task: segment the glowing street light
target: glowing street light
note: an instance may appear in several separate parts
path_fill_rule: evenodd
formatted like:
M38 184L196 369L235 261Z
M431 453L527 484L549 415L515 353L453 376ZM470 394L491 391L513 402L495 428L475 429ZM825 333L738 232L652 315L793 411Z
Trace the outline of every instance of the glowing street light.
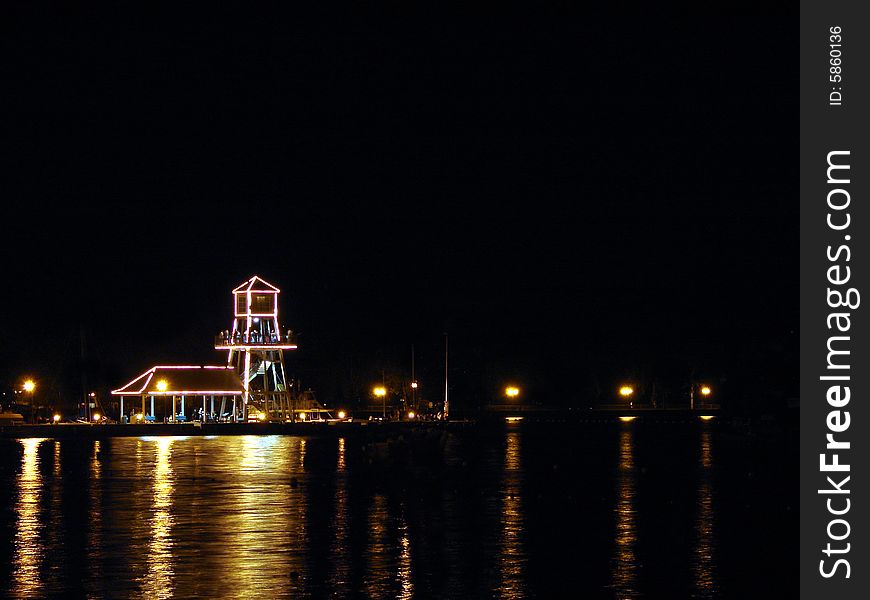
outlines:
M708 386L707 385L703 385L700 389L701 394L706 397L707 397L712 393L712 389Z
M632 398L635 391L632 385L622 385L619 389L619 394L624 398L629 400L629 406L633 409L633 400Z
M385 409L385 398L387 393L386 388L382 386L378 386L373 389L373 392L376 397L380 397L382 400L382 408L383 418L385 419L386 412Z
M337 414L338 418L340 419L344 419L346 416L346 412L343 410L339 410Z
M411 388L416 390L418 388L418 384L416 381L412 381L414 382L411 382Z
M54 423L58 423L61 419L61 415L59 414L54 414L53 417L53 421Z
M96 423L97 422L99 421L101 417L100 413L96 412L93 415L93 419Z
M158 391L163 392L165 392L168 388L168 382L164 379L162 379L158 381L156 386Z
M31 379L27 379L23 384L23 389L27 392L32 394L35 390L36 386L35 382Z
M407 416L409 420L413 420L415 417L416 416L414 411L409 411L407 414Z
M509 386L505 388L505 395L509 398L515 398L519 395L520 391L518 387L510 386Z

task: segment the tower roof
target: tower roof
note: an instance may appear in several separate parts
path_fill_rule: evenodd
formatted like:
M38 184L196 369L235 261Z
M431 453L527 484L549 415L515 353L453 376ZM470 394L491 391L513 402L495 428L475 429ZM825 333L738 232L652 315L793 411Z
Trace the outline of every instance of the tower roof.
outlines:
M267 282L258 276L254 275L248 280L244 282L234 289L231 293L239 293L252 291L259 292L281 292L278 288Z

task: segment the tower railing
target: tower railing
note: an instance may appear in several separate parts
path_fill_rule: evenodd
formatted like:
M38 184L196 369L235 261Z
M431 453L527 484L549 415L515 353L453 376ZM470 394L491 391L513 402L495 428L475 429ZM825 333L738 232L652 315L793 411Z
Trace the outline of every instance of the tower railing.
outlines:
M239 345L248 345L252 344L268 346L269 345L279 345L296 344L295 337L292 333L282 334L277 333L265 334L258 331L252 331L248 333L242 332L232 332L226 331L218 334L215 338L215 347L231 347Z

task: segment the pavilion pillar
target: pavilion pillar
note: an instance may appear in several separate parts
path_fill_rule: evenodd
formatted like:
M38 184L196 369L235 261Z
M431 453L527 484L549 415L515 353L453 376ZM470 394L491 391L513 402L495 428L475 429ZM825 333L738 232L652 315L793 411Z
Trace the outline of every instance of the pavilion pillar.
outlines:
M183 395L181 395L181 412L182 416L185 416L185 396Z
M210 402L210 414L214 416L215 404L215 400L214 395L211 395Z
M119 423L123 423L124 411L124 396L122 395L121 394L120 399L120 400Z
M201 420L202 424L207 422L206 403L206 397L207 396L203 395L202 400L202 407Z
M141 411L143 415L143 419L145 414L146 404L145 396L144 393L141 397L141 402L142 406L141 407Z
M233 399L233 419L232 417L233 422L237 422L237 412L236 414L237 409L237 405L236 398L237 398L234 394Z
M172 413L171 422L174 423L176 422L176 397L174 394L172 397Z
M155 405L155 400L154 395L150 396L150 414L152 418L156 418Z

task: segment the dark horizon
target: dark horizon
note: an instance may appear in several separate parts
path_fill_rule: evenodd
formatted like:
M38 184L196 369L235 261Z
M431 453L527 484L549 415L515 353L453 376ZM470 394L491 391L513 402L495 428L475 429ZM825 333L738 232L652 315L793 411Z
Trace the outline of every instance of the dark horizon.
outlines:
M21 26L9 34L10 146L4 215L4 315L0 383L7 392L28 374L72 399L80 393L79 329L86 331L88 386L106 392L157 363L221 364L224 355L212 349L213 336L230 325L230 289L256 273L282 288L281 322L300 334L296 376L328 403L351 400L390 371L409 376L412 343L424 393L443 384L443 334L450 334L451 396L458 404L495 400L506 382L518 382L528 401L581 406L627 378L652 381L679 394L693 371L722 391L722 403L744 412L770 412L797 395L798 301L797 166L797 17L720 17L703 21L659 15L621 22L619 34L561 18L499 21L487 28L381 21L291 27L259 18L239 20L231 32L206 19L196 31L146 19L135 31L102 26L84 36L74 25L89 23L87 15L71 14L65 24L45 24L45 36L34 42Z

